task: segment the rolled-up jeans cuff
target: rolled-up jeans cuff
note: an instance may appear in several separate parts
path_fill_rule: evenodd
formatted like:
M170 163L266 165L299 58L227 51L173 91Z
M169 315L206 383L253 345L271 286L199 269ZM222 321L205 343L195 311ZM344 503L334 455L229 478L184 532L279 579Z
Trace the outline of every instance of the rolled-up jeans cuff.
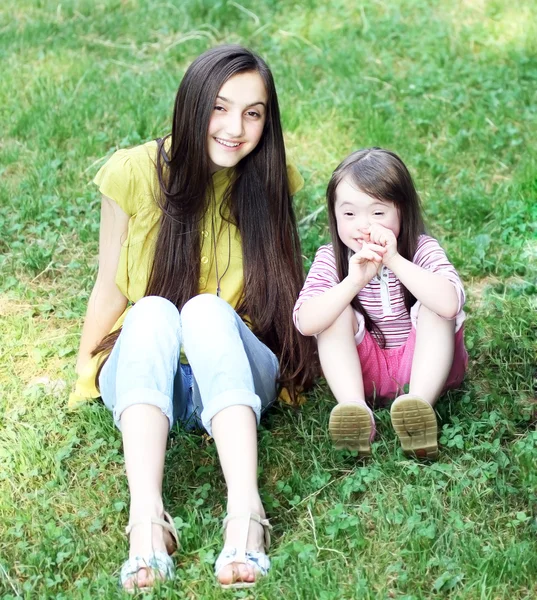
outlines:
M204 427L210 436L212 436L211 422L213 417L222 410L229 407L238 405L249 406L254 412L256 417L256 421L259 426L261 415L261 401L258 395L252 392L242 389L237 390L229 390L213 398L207 407L202 411L201 418Z
M155 406L160 409L169 422L169 429L171 429L173 422L173 405L170 398L166 394L154 389L137 389L128 392L119 397L113 411L113 417L116 425L121 431L121 426L120 421L123 411L134 405L150 405Z

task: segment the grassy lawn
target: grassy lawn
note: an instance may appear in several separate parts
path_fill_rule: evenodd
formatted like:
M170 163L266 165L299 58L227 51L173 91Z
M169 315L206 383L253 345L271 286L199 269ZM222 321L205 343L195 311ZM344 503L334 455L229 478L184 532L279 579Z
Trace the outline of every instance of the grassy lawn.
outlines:
M464 387L441 401L441 450L439 462L428 466L403 458L385 410L378 411L378 434L369 463L332 449L326 429L332 397L322 384L312 393L301 412L278 406L260 428L260 478L265 505L274 525L271 575L252 592L222 592L215 586L211 566L220 549L225 491L213 442L175 429L170 439L164 492L166 504L182 534L177 580L154 591L158 598L405 599L515 600L537 598L537 434L535 430L537 293L537 22L533 0L309 0L246 0L241 3L229 0L3 0L0 17L0 598L118 598L117 572L126 555L127 492L120 436L103 406L95 402L73 413L66 412L82 318L95 273L100 200L90 178L114 150L154 138L168 132L175 91L187 65L203 50L218 43L238 42L256 49L272 67L279 93L289 153L305 176L306 186L296 198L307 268L317 247L328 239L324 193L331 171L351 150L374 144L397 151L414 174L423 200L430 232L438 237L461 274L467 290L467 344L472 362Z

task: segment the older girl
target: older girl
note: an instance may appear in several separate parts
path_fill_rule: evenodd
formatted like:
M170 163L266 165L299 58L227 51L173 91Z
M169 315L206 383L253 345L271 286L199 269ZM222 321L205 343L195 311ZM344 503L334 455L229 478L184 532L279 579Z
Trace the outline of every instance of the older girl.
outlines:
M263 60L240 46L223 46L205 52L188 68L177 93L171 134L165 138L115 153L94 178L103 196L102 203L98 276L88 304L77 365L79 379L74 398L101 395L122 433L130 498L130 554L121 571L121 585L128 591L152 586L156 579L173 578L175 568L169 556L177 545L172 519L164 510L161 491L166 441L171 426L178 421L188 427L203 427L215 440L228 491L224 547L216 563L215 573L222 586L249 586L268 571L269 524L258 493L256 424L276 397L279 385L285 385L292 395L311 381L311 348L295 333L291 318L293 304L303 282L300 249L291 197L302 184L301 176L286 161L277 97L271 73Z

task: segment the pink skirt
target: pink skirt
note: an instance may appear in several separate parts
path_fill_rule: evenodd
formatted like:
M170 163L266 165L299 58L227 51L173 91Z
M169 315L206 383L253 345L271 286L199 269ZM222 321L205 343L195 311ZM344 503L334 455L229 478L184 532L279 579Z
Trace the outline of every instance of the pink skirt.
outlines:
M362 369L365 395L367 399L380 398L392 399L404 392L403 387L409 383L416 339L416 330L413 326L405 344L396 348L381 349L370 332L366 331L363 340L358 344L357 349ZM452 366L444 387L444 391L456 388L460 386L464 378L468 363L468 354L464 345L463 326L455 334L454 356Z

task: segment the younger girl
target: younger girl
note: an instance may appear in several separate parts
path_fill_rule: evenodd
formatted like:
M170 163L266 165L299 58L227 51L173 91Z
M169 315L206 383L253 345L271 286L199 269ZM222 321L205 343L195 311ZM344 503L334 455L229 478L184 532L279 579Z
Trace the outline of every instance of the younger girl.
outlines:
M222 586L249 586L268 571L269 526L258 491L256 426L262 414L276 398L279 384L285 385L293 397L295 387L307 387L314 367L313 352L292 326L292 308L303 281L301 255L291 196L303 184L295 168L287 166L276 91L270 70L261 58L240 46L222 46L203 53L188 69L177 92L171 133L168 137L115 153L94 178L102 194L99 271L90 299L81 340L77 368L79 378L73 399L101 396L122 434L130 497L130 551L119 578L126 591L151 587L156 580L174 577L174 565L169 555L178 547L172 518L163 510L162 483L167 435L174 423L205 429L215 440L228 491L224 547L216 562L215 575Z
M463 342L464 292L458 274L435 239L425 235L419 199L409 172L396 154L377 148L355 151L335 169L327 190L327 196L332 244L320 247L294 309L295 325L304 336L316 336L320 360L325 377L338 403L331 413L329 430L336 447L357 450L361 456L370 456L370 444L375 434L375 420L365 401L377 398L395 398L391 408L391 421L406 454L431 459L437 458L437 422L433 406L444 390L456 387L462 382L467 364L467 354ZM405 384L409 384L409 394L402 394Z

